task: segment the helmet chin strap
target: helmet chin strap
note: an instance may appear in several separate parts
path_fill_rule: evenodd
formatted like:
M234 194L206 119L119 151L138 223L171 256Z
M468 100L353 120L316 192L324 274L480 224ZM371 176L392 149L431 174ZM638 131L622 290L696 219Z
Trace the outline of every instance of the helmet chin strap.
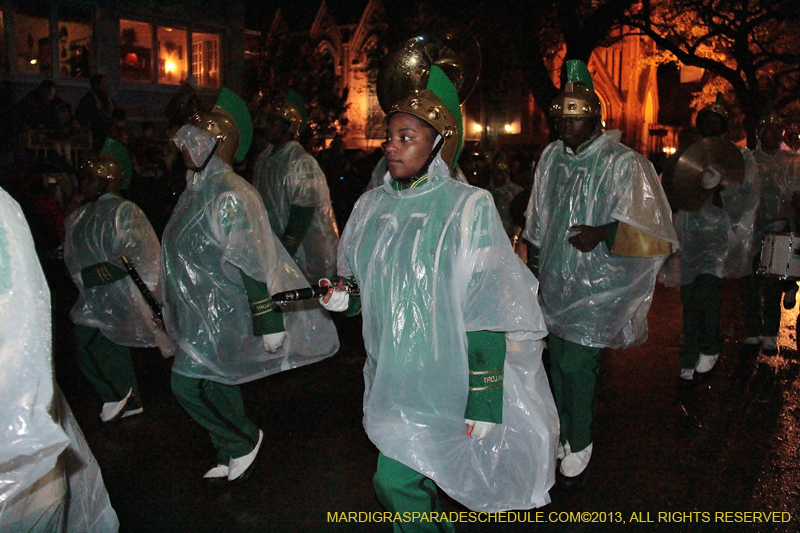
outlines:
M435 145L426 161L423 165L415 175L411 181L416 181L420 179L427 174L430 166L437 155L440 151L444 143L444 139L441 135L437 135L438 141Z
M213 149L209 153L205 160L201 166L195 168L189 169L196 173L202 172L207 166L219 147L220 143L221 143L221 139L217 138L216 137L215 142Z

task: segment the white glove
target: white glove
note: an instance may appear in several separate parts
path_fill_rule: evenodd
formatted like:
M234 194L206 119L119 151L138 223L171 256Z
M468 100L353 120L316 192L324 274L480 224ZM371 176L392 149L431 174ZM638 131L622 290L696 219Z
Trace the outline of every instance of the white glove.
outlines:
M156 342L159 349L163 357L168 358L174 356L177 349L177 345L161 330L157 330L156 335Z
M341 312L346 310L349 304L349 293L344 291L335 291L335 289L327 303L322 302L324 297L320 297L320 304L329 311L336 312Z
M716 187L722 180L725 171L715 164L716 165L708 165L704 167L701 179L700 185L702 188L707 190Z
M286 332L284 330L283 332L268 334L262 336L262 342L265 350L270 353L275 353L282 345L284 341L286 336Z
M468 428L468 435L476 439L481 439L487 436L490 431L494 428L496 424L488 422L465 419L465 423L469 426L473 426L471 433Z

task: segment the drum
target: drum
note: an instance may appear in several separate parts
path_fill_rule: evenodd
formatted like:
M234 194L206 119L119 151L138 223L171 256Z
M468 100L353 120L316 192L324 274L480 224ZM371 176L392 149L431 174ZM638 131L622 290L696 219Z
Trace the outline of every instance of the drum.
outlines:
M784 233L766 233L763 239L761 255L757 274L785 279L800 280L800 234Z

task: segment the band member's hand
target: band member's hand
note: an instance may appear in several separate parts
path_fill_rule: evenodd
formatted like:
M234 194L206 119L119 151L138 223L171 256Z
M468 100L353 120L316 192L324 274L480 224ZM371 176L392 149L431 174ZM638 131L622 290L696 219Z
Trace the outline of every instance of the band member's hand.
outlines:
M343 284L340 284L335 287L331 287L327 293L320 298L320 302L323 307L329 311L336 312L341 312L346 310L349 304L349 294Z
M156 331L156 342L159 349L163 357L168 358L173 356L177 350L177 346L167 335L163 330L160 329Z
M489 432L495 427L495 423L465 419L466 429L467 435L475 439L481 439L488 435Z
M720 184L724 176L724 170L719 164L714 164L712 165L706 165L703 169L700 182L700 187L707 190L714 188Z
M605 240L606 236L604 228L601 226L576 225L568 228L568 231L577 231L579 233L569 238L568 241L573 247L584 253L592 250L601 242Z
M265 350L270 353L274 353L278 351L282 345L284 341L286 336L286 331L282 332L263 335L262 338L262 342Z

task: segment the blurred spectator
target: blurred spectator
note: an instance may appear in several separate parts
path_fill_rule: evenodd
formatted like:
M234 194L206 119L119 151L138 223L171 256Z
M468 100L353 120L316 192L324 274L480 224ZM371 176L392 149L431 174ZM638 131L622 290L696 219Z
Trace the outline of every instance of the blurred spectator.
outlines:
M92 146L94 151L99 152L106 137L110 136L112 126L114 122L113 116L115 105L109 94L109 88L107 78L101 74L93 74L90 79L90 89L81 99L76 110L76 117L82 126L91 128L92 134Z
M127 127L127 113L124 108L115 107L112 113L112 120L110 131L110 137L111 137L122 144L127 148L129 145L129 136Z
M185 185L185 168L180 160L170 159L168 166L167 153L171 149L164 136L159 134L154 123L150 121L143 121L141 125L141 135L130 140L135 172L134 177L125 197L138 205L145 213L157 235L160 236Z
M19 127L27 129L57 130L57 109L60 104L68 105L56 94L56 87L54 81L50 79L44 79L37 88L26 94L17 106L17 123Z
M510 179L510 171L509 166L503 159L495 164L491 174L491 180L486 189L492 196L501 219L504 229L513 245L521 228L517 227L512 220L511 211L511 206L513 199L523 191L522 187L514 183Z

